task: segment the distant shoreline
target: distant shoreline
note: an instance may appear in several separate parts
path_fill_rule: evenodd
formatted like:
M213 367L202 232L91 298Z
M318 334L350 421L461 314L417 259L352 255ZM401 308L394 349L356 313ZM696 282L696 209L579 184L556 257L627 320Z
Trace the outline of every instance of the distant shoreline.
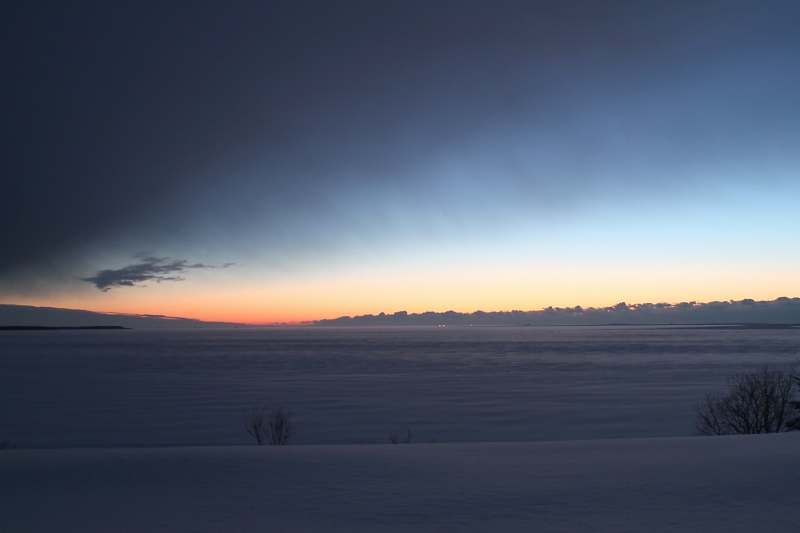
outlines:
M30 331L53 330L123 330L132 329L121 326L74 326L70 327L66 326L20 326L17 325L13 326L0 326L0 331Z
M778 323L618 323L596 324L341 324L326 324L312 323L299 326L285 326L292 327L327 328L331 329L344 328L454 328L462 329L477 328L491 329L489 328L595 328L614 327L637 328L703 329L757 330L788 329L800 329L800 324ZM267 325L258 327L283 327L281 326Z
M456 311L411 313L404 311L398 311L392 314L380 313L376 315L344 316L338 318L313 321L317 326L381 326L400 325L493 326L624 325L720 325L745 324L747 328L754 324L800 324L800 298L780 297L771 301L756 301L751 299L707 302L654 303L627 304L623 302L608 307L550 307L536 311L477 311L465 313Z

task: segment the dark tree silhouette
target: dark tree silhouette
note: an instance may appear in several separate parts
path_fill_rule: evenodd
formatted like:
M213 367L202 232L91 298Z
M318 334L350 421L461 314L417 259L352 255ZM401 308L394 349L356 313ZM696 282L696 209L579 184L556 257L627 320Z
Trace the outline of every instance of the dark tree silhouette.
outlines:
M401 436L398 432L394 430L390 431L388 437L389 441L393 444L410 444L413 436L413 434L410 428L407 428L405 436Z
M696 427L697 433L703 435L725 435L771 433L788 431L794 429L800 410L800 406L794 399L794 384L795 378L781 371L766 365L756 372L732 375L725 379L729 389L724 393L707 393L703 402L694 406L697 416Z
M245 428L250 435L256 439L258 445L263 445L265 440L264 432L265 426L265 408L255 408L249 413L245 413L244 418L244 422Z
M244 415L244 422L245 428L250 435L256 439L258 445L286 445L295 432L291 421L292 415L292 411L284 410L281 405L270 410L268 407L254 408L251 412Z
M787 421L787 425L790 430L800 430L800 398L799 398L792 401L791 403L795 410L794 416ZM793 368L793 373L791 376L791 378L794 382L798 390L798 394L800 397L800 371Z

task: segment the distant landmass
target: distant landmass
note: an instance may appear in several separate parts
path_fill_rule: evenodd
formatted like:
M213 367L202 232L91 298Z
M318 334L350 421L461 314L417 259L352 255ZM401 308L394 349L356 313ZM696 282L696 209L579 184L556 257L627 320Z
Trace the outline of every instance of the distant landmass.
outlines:
M565 308L551 307L536 311L517 311L460 313L452 311L440 312L409 313L402 311L391 314L365 315L313 321L312 325L327 326L435 326L439 325L476 326L604 325L623 324L629 325L662 324L691 325L735 324L761 326L768 324L781 325L800 325L800 298L781 297L771 301L757 301L750 299L702 303L696 302L627 304L623 302L613 306L596 308L569 307Z
M102 328L107 329L111 327L137 329L171 329L248 327L243 324L220 322L206 322L194 319L171 317L160 315L141 315L110 313L102 313L80 310L5 304L0 304L0 326L13 327L18 329L22 327L49 328Z
M57 326L53 327L49 326L0 326L0 331L40 331L63 330L120 330L131 329L120 326L76 326L72 327L66 326L61 327Z

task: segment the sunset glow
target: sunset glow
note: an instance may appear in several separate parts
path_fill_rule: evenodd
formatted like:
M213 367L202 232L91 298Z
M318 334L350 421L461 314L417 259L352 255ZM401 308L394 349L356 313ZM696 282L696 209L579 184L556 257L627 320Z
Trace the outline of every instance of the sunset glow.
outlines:
M9 15L8 76L3 77L4 130L0 302L121 313L154 314L257 324L290 323L385 312L538 310L547 307L602 307L619 303L760 300L800 296L800 68L797 2L766 3L550 2L470 3L457 11L426 2L351 6L336 1L303 8L271 4L253 9L193 6L184 18L164 20L135 4L102 14L61 5L46 13L20 10Z

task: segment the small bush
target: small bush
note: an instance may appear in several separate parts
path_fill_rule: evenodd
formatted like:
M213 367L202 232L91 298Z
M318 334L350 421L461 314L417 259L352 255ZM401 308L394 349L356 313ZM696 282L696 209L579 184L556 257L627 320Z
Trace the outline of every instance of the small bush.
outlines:
M800 399L796 399L789 403L794 407L794 415L787 421L787 425L790 430L800 430ZM791 376L791 378L794 382L798 390L798 393L800 393L800 371L798 371L793 368L793 373Z
M756 372L731 375L726 380L729 389L724 393L707 393L704 401L694 407L697 415L696 430L699 435L725 435L771 433L800 429L800 402L794 401L794 382L798 379L766 365Z
M410 444L413 436L413 434L410 428L407 428L405 435L401 434L394 430L390 431L388 437L389 442L393 444Z
M244 424L247 431L250 435L256 439L258 445L286 445L295 432L291 421L292 415L292 411L284 410L281 405L271 410L267 407L255 408L244 416Z

